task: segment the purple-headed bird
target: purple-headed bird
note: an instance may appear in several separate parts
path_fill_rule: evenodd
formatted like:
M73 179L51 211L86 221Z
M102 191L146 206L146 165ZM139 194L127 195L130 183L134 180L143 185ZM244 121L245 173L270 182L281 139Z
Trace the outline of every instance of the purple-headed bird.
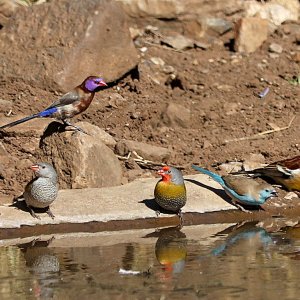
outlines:
M0 130L12 127L16 125L20 124L35 118L39 118L43 117L47 118L55 118L62 121L66 126L70 126L76 129L76 130L84 132L81 128L75 125L71 124L68 120L76 115L81 113L87 109L94 98L95 92L99 91L99 88L107 85L103 79L103 78L95 76L89 76L78 86L64 95L44 110L40 112L10 123L0 127Z

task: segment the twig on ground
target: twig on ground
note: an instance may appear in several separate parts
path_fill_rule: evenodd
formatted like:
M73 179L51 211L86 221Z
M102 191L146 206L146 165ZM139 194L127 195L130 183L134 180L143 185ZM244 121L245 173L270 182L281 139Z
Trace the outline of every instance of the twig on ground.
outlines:
M227 140L223 141L226 143L239 141L248 140L252 140L256 139L263 138L268 134L277 132L285 130L290 128L296 116L293 116L288 125L284 127L274 129L261 132L252 136L237 138Z
M138 164L144 167L157 166L158 166L162 167L167 165L164 163L155 162L150 160L145 159L136 153L136 151L131 151L133 152L129 152L127 156L124 156L116 155L118 159L123 160L121 161L126 161L130 159L130 158L132 159ZM176 168L180 169L184 169L184 167L180 166L173 166ZM136 157L132 157L132 153L134 156Z

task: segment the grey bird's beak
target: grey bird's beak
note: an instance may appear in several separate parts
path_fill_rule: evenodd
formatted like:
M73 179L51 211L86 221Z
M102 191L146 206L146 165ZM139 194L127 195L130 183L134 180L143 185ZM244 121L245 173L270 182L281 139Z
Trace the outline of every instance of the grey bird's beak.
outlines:
M31 170L35 172L39 170L39 166L37 165L33 165L29 167Z

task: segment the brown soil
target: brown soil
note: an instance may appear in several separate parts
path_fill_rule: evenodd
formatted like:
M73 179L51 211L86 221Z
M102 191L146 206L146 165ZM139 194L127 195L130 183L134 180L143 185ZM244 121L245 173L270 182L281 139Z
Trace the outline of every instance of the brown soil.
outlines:
M300 74L299 64L293 60L291 54L297 50L296 38L300 25L293 23L287 23L278 28L255 53L248 55L240 55L230 50L230 42L233 37L232 31L220 37L207 37L205 42L212 42L209 50L193 49L178 52L166 47L145 44L146 36L140 37L137 41L139 48L143 46L148 48L142 59L146 60L152 57L159 57L176 69L178 75L176 79L158 84L148 77L149 69L142 61L138 68L103 92L98 94L89 109L75 120L86 120L104 129L117 140L124 138L170 148L173 154L169 164L183 165L185 174L193 172L189 165L193 163L207 167L228 161L243 160L249 153L262 153L268 162L298 155L300 150L299 135L300 122L299 113L300 109L299 86L291 84L288 80ZM52 92L42 90L8 78L4 82L0 82L0 99L13 100L13 115L27 115L41 110L58 97ZM5 172L5 179L0 182L2 195L15 195L21 191L29 177L25 171L29 159L33 163L38 155L24 148L25 143L31 137L9 136L3 138L4 145L10 154L16 158ZM191 110L191 120L188 128L163 126L162 113L169 102L180 104ZM259 139L225 143L226 140L251 136L273 128L269 124L275 124L279 127L287 126L293 116L297 116L289 129L265 135ZM278 58L270 58L268 48L273 41L283 46L283 51ZM125 101L119 101L117 107L108 104L112 91L116 92L117 87L121 89L118 93L124 97ZM153 21L152 25L158 25L161 32L169 33L172 23ZM261 99L256 95L267 87L271 88L269 94ZM148 20L143 25L152 23Z

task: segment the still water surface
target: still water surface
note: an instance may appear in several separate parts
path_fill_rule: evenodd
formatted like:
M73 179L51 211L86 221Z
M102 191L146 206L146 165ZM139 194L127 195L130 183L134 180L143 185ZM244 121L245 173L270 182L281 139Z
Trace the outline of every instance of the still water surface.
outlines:
M1 277L0 286L0 299L299 299L300 285L300 227L295 226L273 227L273 219L268 225L251 223L235 225L225 224L186 226L180 230L176 228L167 228L159 230L143 230L90 234L78 234L50 236L43 236L34 241L30 238L19 240L0 240Z

